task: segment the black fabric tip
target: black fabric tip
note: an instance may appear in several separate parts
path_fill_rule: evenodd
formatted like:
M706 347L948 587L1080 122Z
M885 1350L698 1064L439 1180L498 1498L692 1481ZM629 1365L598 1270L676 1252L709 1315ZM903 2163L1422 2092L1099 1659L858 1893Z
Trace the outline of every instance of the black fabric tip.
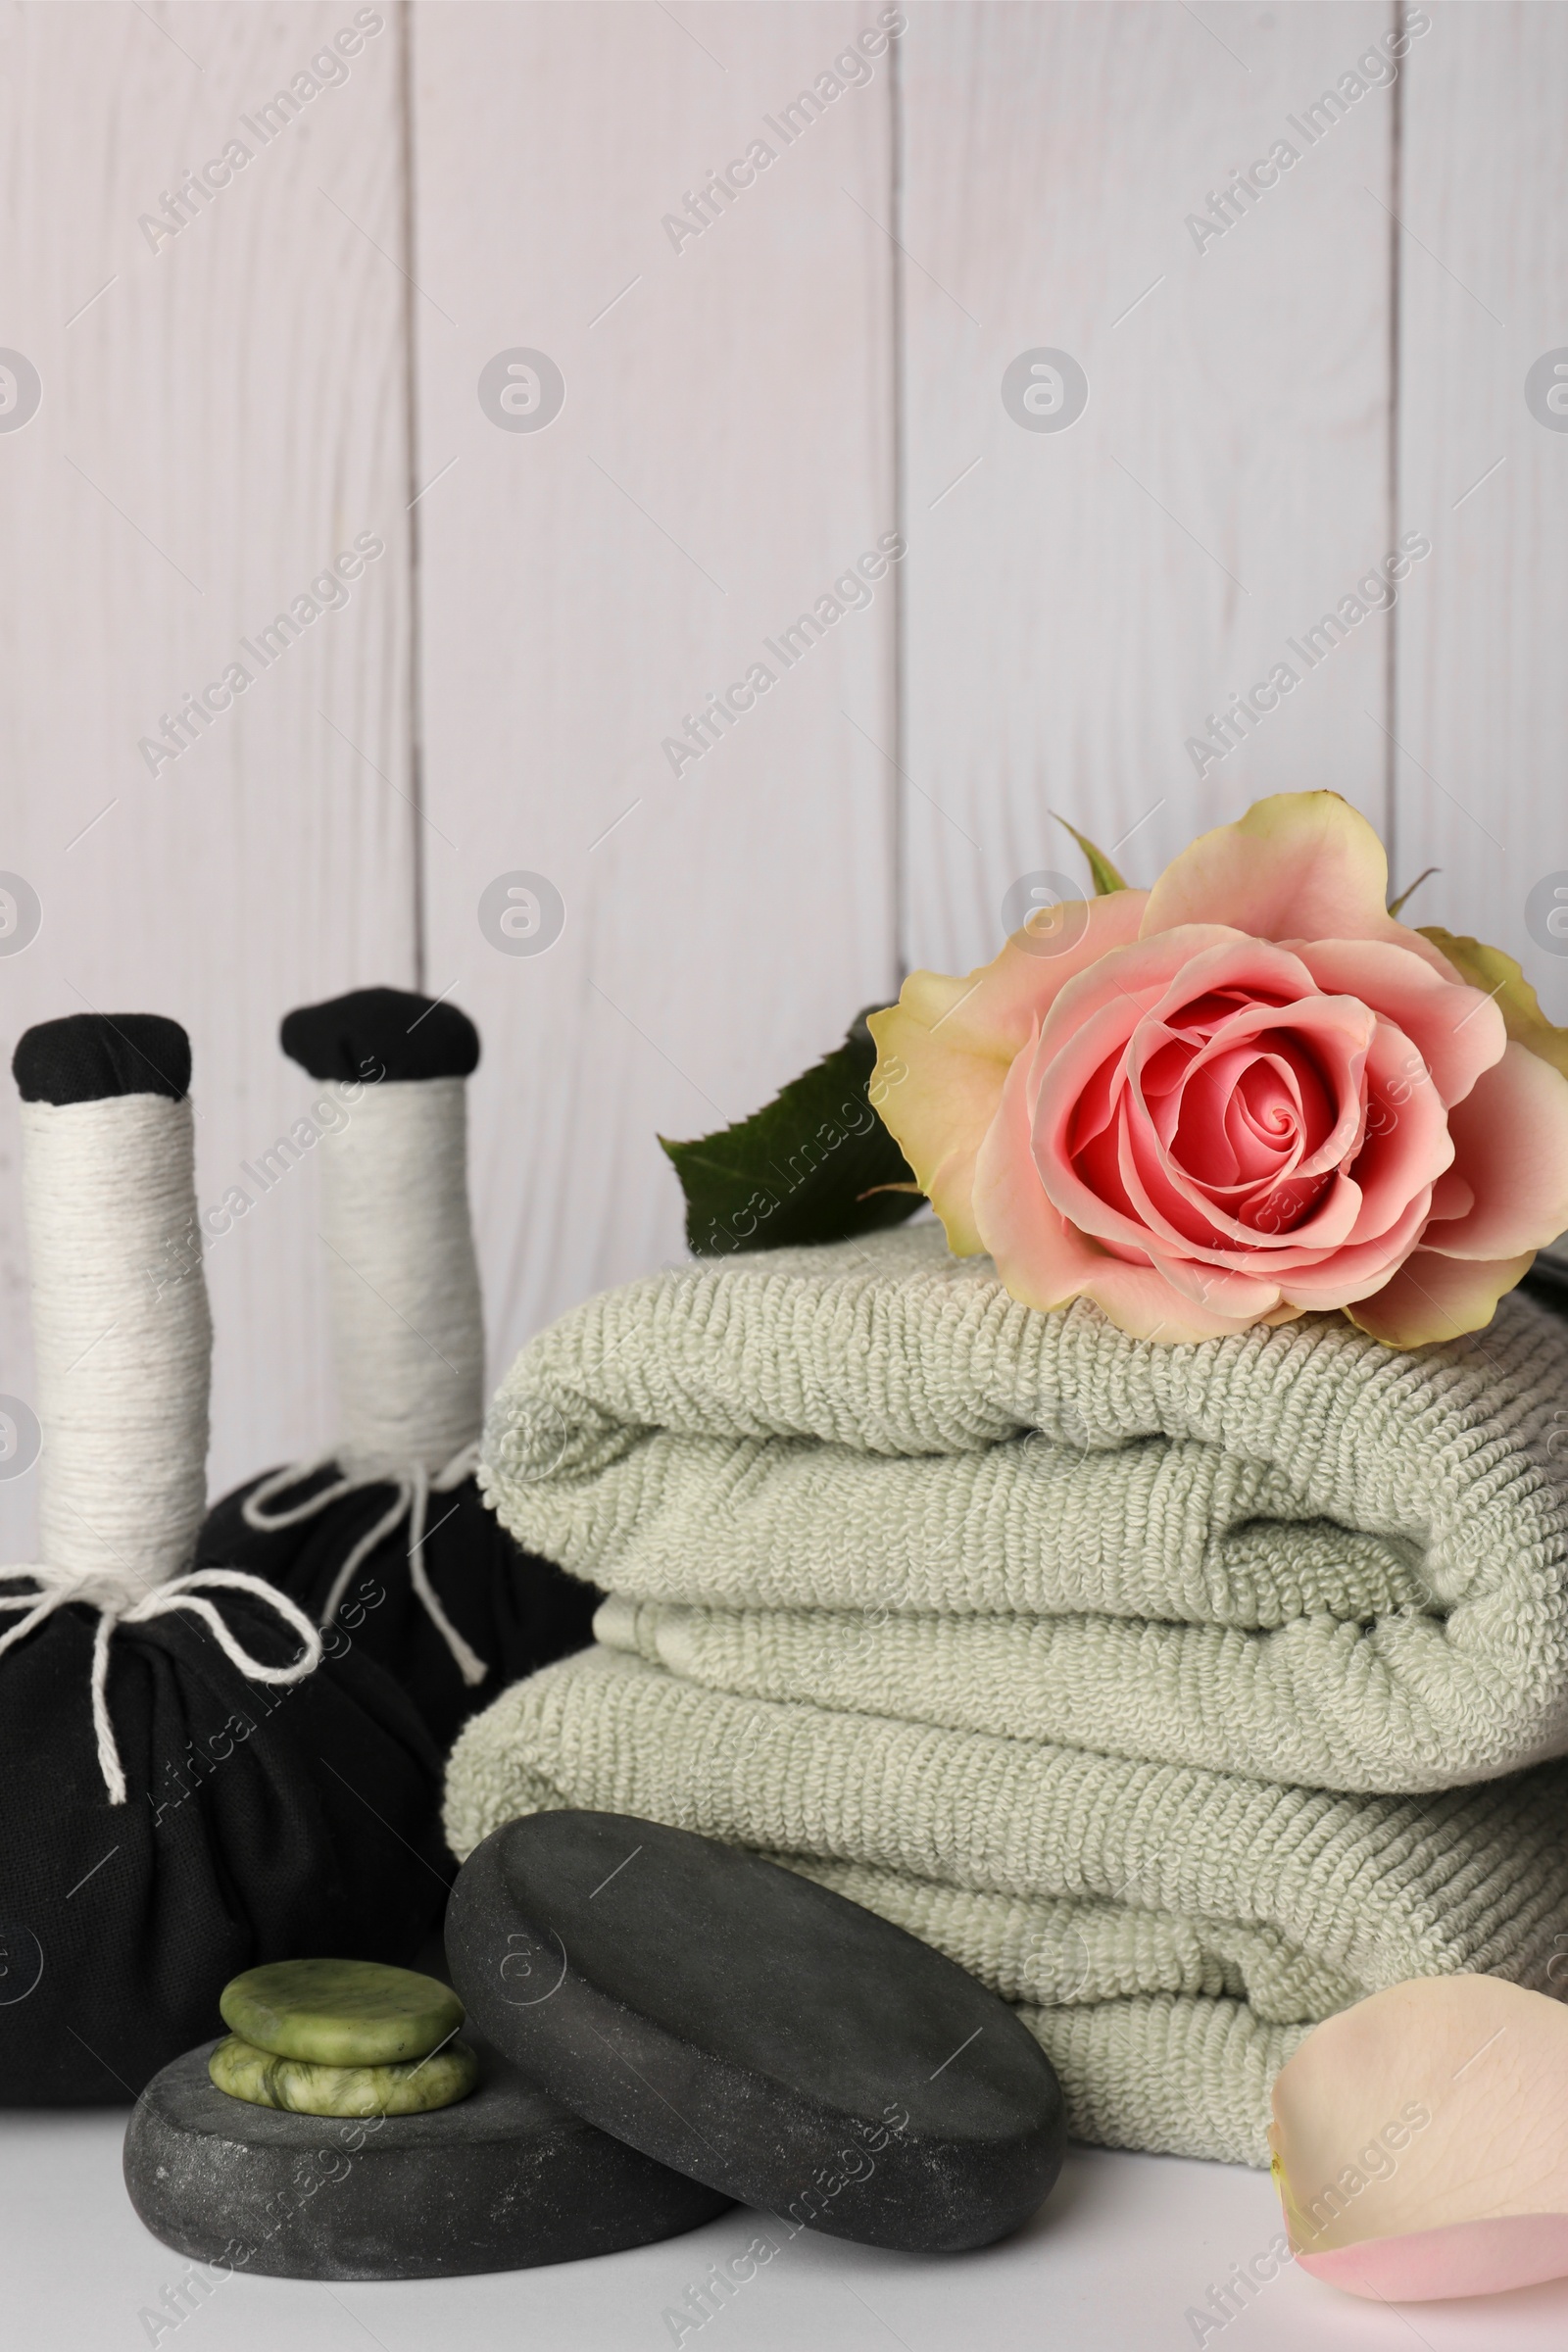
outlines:
M31 1026L22 1036L13 1058L13 1072L23 1100L62 1105L138 1094L153 1094L178 1101L188 1094L191 1072L191 1050L187 1033L177 1021L153 1013L105 1014L87 1011Z
M473 1023L456 1006L414 992L371 987L290 1011L281 1022L280 1041L285 1054L318 1081L403 1081L469 1075L479 1062L480 1041Z

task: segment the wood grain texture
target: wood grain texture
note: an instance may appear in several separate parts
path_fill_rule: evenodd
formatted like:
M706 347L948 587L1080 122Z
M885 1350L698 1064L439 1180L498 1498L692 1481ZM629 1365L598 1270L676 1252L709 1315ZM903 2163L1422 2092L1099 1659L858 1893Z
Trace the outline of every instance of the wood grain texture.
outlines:
M1563 99L1568 83L1568 14L1540 6L1434 7L1432 34L1413 51L1406 92L1402 201L1400 489L1405 521L1432 534L1435 549L1421 596L1408 599L1400 616L1397 721L1400 864L1408 874L1438 864L1411 913L1492 941L1521 958L1551 1018L1568 1021L1568 945L1526 923L1529 894L1544 877L1568 873L1568 796L1564 793L1565 636L1568 632L1568 432L1546 428L1525 405L1525 375L1541 354L1568 351L1568 170Z
M493 1371L533 1328L576 1298L680 1252L681 1196L656 1137L698 1135L760 1103L894 987L890 849L891 580L787 668L767 647L892 527L888 68L885 57L787 140L768 125L878 14L874 0L818 7L424 7L416 16L421 564L429 979L477 1018L486 1054L473 1084L473 1176ZM564 901L565 930L545 954L503 954L480 932L477 902L494 878L521 870L546 874ZM494 354L541 349L564 375L565 407L539 432L502 430L480 410L476 381ZM673 773L661 743L758 661L776 681L704 757ZM776 158L700 234L673 243L662 217L760 137Z
M1107 849L1122 838L1128 878L1147 882L1188 838L1270 791L1331 784L1383 818L1388 620L1370 617L1313 672L1286 648L1389 549L1388 465L1391 92L1370 89L1311 143L1286 120L1318 100L1393 24L1389 6L1012 6L913 8L904 56L908 654L906 710L909 960L960 971L997 952L1007 887L1028 870L1084 870L1048 809L1059 810ZM1065 349L1088 372L1090 399L1080 420L1062 432L1023 430L1003 408L1000 381L1015 354ZM1300 676L1297 689L1201 778L1184 744L1282 660ZM1223 234L1196 241L1186 217L1282 138L1299 157Z
M186 1023L194 1042L199 1200L213 1205L302 1110L307 1084L276 1050L278 1016L293 1003L362 982L410 979L413 914L407 726L408 567L398 61L391 11L348 70L265 143L238 121L274 97L354 15L354 4L150 7L6 8L0 16L6 130L0 145L0 240L12 258L0 342L29 357L43 383L42 406L23 429L0 433L0 526L9 579L0 618L6 813L2 865L24 874L42 903L42 929L24 952L0 959L4 1059L28 1023L86 1008L161 1010ZM207 1252L217 1330L214 1486L323 1441L332 1427L309 1154ZM30 1356L14 1088L0 1084L0 1389L26 1396ZM266 669L240 648L367 530L387 552ZM254 683L174 760L150 774L137 741L237 659ZM149 246L137 217L237 135L252 158L175 236ZM29 1556L31 1480L0 1481L0 1557Z
M0 342L38 368L42 406L0 443L0 707L7 748L0 858L41 901L39 936L0 961L0 1047L32 1021L91 1005L173 1012L195 1039L200 1200L217 1204L309 1100L274 1037L287 1005L365 982L426 979L479 1020L472 1170L494 1371L553 1312L680 1250L680 1193L657 1143L745 1113L893 989L900 956L958 970L996 951L1008 884L1036 870L1082 871L1054 808L1148 879L1184 840L1269 790L1332 783L1396 831L1396 878L1442 864L1413 910L1508 946L1568 1019L1568 963L1526 927L1529 890L1568 864L1560 764L1565 434L1526 410L1526 368L1568 339L1561 110L1568 42L1562 10L1439 0L1392 90L1369 86L1308 138L1301 118L1395 27L1394 3L909 7L897 139L888 53L817 89L882 3L414 6L411 177L393 1L356 58L267 143L239 127L355 18L357 0L26 7L0 0ZM334 1427L310 1155L208 1251L218 1332L213 1486L325 1440ZM136 746L366 530L387 550L181 757L151 775ZM0 1085L0 1392L27 1395L30 1353L13 1090ZM1074 353L1091 383L1087 413L1063 434L1021 430L999 392L1007 363L1042 345ZM1369 615L1310 670L1286 645L1334 610L1403 530L1432 536L1392 615ZM480 370L516 347L546 351L564 374L565 406L541 433L501 430L479 404ZM566 925L545 955L503 954L477 912L489 885L520 870L552 879ZM778 638L899 523L910 556L786 667ZM1200 777L1184 746L1282 658L1302 673L1296 691ZM150 249L137 218L235 134L252 159L176 236ZM662 744L757 661L772 687L676 776ZM1298 160L1200 252L1188 217L1282 137ZM667 224L757 138L774 155L696 235ZM0 1557L29 1550L30 1482L0 1478ZM408 713L422 697L423 818Z

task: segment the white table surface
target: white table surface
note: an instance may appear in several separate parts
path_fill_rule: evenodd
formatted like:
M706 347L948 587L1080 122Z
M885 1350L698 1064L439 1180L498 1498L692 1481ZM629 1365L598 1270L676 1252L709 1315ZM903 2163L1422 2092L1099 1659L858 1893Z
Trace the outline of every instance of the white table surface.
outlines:
M1002 2247L948 2260L896 2256L803 2232L683 2344L709 2352L1173 2352L1200 2341L1228 2352L1563 2352L1568 2343L1568 2280L1483 2301L1380 2307L1345 2297L1290 2266L1221 2330L1200 2328L1188 2315L1231 2267L1265 2249L1281 2228L1278 2206L1267 2175L1202 2164L1073 2148L1054 2195L1030 2227ZM186 2352L654 2352L676 2341L664 2315L712 2263L739 2251L760 2225L739 2209L677 2241L583 2263L457 2280L333 2286L232 2275L173 2328L147 2318L192 2267L145 2231L126 2199L119 2168L124 2112L0 2115L1 2341L9 2352L131 2352L152 2342Z

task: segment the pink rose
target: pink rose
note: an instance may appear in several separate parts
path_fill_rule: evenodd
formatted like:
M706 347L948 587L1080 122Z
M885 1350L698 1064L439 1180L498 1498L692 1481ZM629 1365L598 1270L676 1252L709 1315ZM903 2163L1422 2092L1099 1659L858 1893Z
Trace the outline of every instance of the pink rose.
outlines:
M1509 959L1477 948L1503 974L1508 1015L1433 943L1386 912L1387 860L1373 828L1337 794L1279 795L1190 846L1148 892L1124 890L1059 910L1054 935L1018 933L992 963L964 980L914 972L896 1005L870 1019L880 1052L872 1095L960 1254L989 1251L1010 1295L1041 1309L1090 1296L1121 1329L1152 1340L1192 1341L1332 1308L1396 1347L1446 1339L1483 1327L1540 1248L1568 1226L1568 1080L1554 1064L1562 1049Z

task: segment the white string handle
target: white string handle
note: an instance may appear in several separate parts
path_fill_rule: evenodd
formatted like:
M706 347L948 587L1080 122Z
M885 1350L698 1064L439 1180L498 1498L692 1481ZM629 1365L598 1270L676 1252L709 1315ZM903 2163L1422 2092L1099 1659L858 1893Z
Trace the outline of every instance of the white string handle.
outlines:
M98 1609L91 1677L92 1711L100 1768L112 1806L126 1802L126 1785L108 1704L109 1644L119 1626L149 1622L162 1615L183 1610L205 1622L231 1662L250 1680L272 1684L294 1684L315 1670L323 1656L320 1635L291 1599L249 1572L219 1568L199 1569L153 1587L140 1600L131 1601L122 1578L37 1564L3 1570L4 1577L29 1577L37 1588L34 1593L0 1595L0 1610L25 1612L0 1639L0 1654L20 1642L58 1608L76 1602ZM235 1638L215 1603L201 1596L201 1588L244 1591L267 1602L303 1641L301 1656L289 1666L273 1667L252 1656Z
M411 1584L470 1689L484 1681L488 1668L449 1619L429 1580L423 1559L428 1494L449 1493L473 1473L478 1457L477 1442L465 1445L433 1475L421 1465L378 1475L343 1475L301 1502L273 1512L268 1507L274 1499L337 1458L331 1451L268 1475L246 1496L241 1507L246 1525L263 1534L301 1523L348 1494L377 1485L391 1485L395 1491L392 1504L351 1550L339 1570L321 1610L321 1626L331 1624L362 1562L409 1516L411 1537L409 1552Z

